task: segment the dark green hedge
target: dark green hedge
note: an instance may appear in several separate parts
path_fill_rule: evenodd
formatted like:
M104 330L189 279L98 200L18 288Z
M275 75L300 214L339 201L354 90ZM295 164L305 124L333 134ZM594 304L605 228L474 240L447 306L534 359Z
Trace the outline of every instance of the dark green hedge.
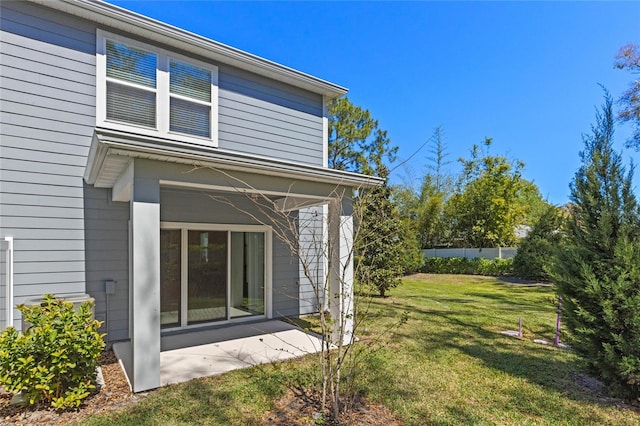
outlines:
M481 275L495 276L510 275L512 271L513 259L492 259L476 258L470 259L457 257L455 258L426 258L424 266L421 271L427 273L450 274L458 274Z

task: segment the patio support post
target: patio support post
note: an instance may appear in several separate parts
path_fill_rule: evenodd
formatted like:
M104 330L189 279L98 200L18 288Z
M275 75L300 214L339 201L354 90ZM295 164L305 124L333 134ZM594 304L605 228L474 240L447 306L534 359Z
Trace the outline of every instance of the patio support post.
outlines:
M134 393L160 387L160 189L158 179L138 177L133 178L133 196L130 204L131 212L131 238L130 249L131 263L130 308L132 372L129 376Z
M330 273L329 280L329 308L332 319L334 319L332 336L335 344L339 343L339 339L342 335L342 344L351 344L353 337L354 320L353 273L353 234L352 199L345 197L332 200L329 207L329 251L330 255L329 262Z

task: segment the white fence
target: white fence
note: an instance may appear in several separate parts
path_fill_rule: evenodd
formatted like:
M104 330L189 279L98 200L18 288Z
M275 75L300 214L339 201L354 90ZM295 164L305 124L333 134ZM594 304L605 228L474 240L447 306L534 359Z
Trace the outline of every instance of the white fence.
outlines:
M495 259L497 258L506 259L515 257L518 248L512 247L499 247L497 248L448 248L426 249L422 250L423 254L425 258L430 258L434 257L439 258L450 258L454 257L467 258L476 258Z
M6 237L0 241L0 330L13 325L13 316L14 312L13 301L13 237Z

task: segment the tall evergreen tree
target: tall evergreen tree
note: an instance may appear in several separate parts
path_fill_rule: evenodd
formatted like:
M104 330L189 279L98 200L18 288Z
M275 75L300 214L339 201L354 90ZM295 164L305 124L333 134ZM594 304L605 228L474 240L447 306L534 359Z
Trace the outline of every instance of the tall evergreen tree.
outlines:
M367 283L377 288L380 296L384 297L387 291L398 286L403 272L403 262L404 250L402 236L402 225L398 211L391 200L391 189L385 181L384 185L363 191L358 202L362 209L362 215L359 232L360 236L356 250L359 259L359 263L356 269L356 278L362 283ZM388 174L385 165L380 165L381 177L387 178Z
M371 175L380 176L379 166L385 162L392 163L396 158L398 147L392 145L386 131L378 128L378 120L372 118L369 111L351 103L347 96L336 100L329 108L328 127L328 167L335 169L349 171Z
M332 168L382 177L386 181L382 186L358 191L355 207L363 213L357 225L360 236L356 249L358 265L356 278L362 283L367 283L378 289L381 296L399 284L403 272L420 267L422 260L416 238L404 228L398 211L391 198L391 189L388 184L389 170L385 163L395 161L398 147L392 145L386 131L378 128L378 121L372 118L369 111L352 104L347 97L335 101L329 110L328 166Z
M597 116L591 134L583 136L585 147L581 155L582 165L577 172L571 186L571 205L565 241L556 256L552 277L563 300L565 322L569 329L573 346L591 371L603 380L616 393L627 397L640 398L640 224L637 200L632 191L632 171L626 172L620 155L613 148L614 122L611 99L607 92L605 102Z

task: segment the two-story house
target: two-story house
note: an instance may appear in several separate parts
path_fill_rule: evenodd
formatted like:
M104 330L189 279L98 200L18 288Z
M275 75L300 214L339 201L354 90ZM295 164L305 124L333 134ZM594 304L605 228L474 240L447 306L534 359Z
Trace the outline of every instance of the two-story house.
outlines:
M0 6L0 237L2 243L1 300L4 327L20 320L15 305L50 292L60 296L84 293L95 299L95 311L109 342L130 340L131 362L128 373L134 392L158 387L162 336L206 330L214 334L220 325L297 315L317 310L319 306L296 253L274 231L278 217L260 208L260 200L267 200L315 229L298 229L302 252L314 250L310 235L323 235L332 250L317 254L318 276L330 275L330 296L343 298L330 308L351 322L352 193L355 188L380 183L377 179L327 168L327 103L346 93L346 88L106 3L88 0L1 1Z

